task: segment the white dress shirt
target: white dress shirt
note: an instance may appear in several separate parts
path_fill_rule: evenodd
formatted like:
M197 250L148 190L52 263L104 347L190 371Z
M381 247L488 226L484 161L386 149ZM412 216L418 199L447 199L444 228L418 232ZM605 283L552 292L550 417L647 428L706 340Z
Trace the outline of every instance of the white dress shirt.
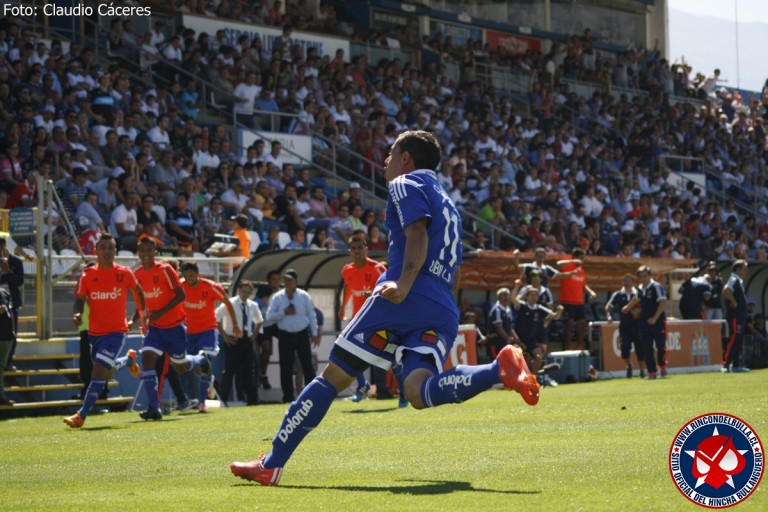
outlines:
M296 333L308 328L312 337L318 336L318 331L317 318L310 295L305 291L297 288L294 292L293 298L289 299L284 289L277 291L270 299L267 314L267 323L277 323L278 328L283 331L291 333ZM292 304L295 308L297 313L290 315L285 315L284 310Z
M241 328L244 337L252 337L257 330L260 324L263 323L263 318L257 303L249 298L245 302L247 316L245 329L243 326L243 302L239 296L230 299L234 309L236 320ZM217 320L221 325L224 332L228 335L233 335L233 326L231 318L227 311L225 304L221 303L216 310L216 316Z

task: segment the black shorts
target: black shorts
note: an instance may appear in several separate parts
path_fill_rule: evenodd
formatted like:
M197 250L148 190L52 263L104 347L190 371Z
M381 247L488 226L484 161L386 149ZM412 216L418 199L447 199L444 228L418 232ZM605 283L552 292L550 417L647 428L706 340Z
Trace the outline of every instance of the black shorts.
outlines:
M277 325L274 324L270 326L263 329L264 332L260 333L259 334L257 339L260 346L269 345L269 350L272 354L274 351L274 347L273 343L274 337L276 337L278 333Z
M706 318L702 314L701 308L680 307L681 317L686 320L701 320Z
M625 359L629 358L633 346L638 359L642 361L644 360L644 354L643 345L640 341L640 335L639 328L623 328L619 327L619 332L621 339L620 343L621 357Z
M564 310L565 318L568 320L574 320L578 321L586 319L586 310L584 304L576 305L578 304L562 304Z
M665 351L666 337L666 325L665 321L659 320L655 325L649 325L646 320L641 319L640 330L640 338L644 347L648 347L652 353L654 346L660 351Z
M530 354L537 348L541 345L547 342L539 340L533 338L529 338L521 337L520 340L521 346L525 347L525 351Z
M498 354L507 344L504 338L500 336L493 334L486 337L486 344L489 357L495 359Z

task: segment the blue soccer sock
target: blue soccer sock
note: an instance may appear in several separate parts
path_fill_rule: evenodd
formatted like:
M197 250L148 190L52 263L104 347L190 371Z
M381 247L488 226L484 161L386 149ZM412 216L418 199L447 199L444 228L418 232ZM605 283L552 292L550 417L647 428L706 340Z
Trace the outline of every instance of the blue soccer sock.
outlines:
M106 384L106 379L92 379L89 384L83 404L79 411L80 415L85 419L92 406L93 406L102 392Z
M476 366L459 365L445 372L426 379L422 385L421 392L422 403L427 407L433 407L449 403L460 403L470 399L494 385L501 382L499 374L498 363L495 361L488 364Z
M264 467L270 468L283 467L306 435L317 426L324 417L337 394L336 389L326 380L322 377L317 377L304 388L295 401L291 403L286 413L276 436L273 441L273 449L264 461Z
M363 372L362 372L357 375L357 388L359 389L365 386L368 386L368 382L366 378L365 377Z
M144 370L141 377L148 400L148 410L154 410L159 409L158 382L156 371L152 369L150 370Z
M210 379L204 374L200 376L200 397L199 399L201 404L204 404L208 396L208 392L210 385Z
M115 362L114 367L115 371L118 371L123 368L127 365L130 359L126 356L122 356L115 359Z

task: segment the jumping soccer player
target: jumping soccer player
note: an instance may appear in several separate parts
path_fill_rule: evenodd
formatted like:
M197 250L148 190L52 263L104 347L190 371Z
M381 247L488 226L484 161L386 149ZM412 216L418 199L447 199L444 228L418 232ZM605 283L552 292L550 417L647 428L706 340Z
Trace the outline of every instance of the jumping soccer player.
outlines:
M381 263L367 257L368 250L365 238L361 235L350 237L348 243L349 251L352 261L343 267L341 273L344 284L344 294L339 313L341 321L346 320L345 312L348 302L352 298L353 317L359 311L368 297L372 295L374 287L379 277L386 271L386 267ZM365 398L370 386L363 373L357 375L358 386L355 394L352 398L352 402L359 402Z
M225 307L234 325L234 336L239 339L242 335L236 319L236 315L231 302L222 286L208 279L199 277L199 266L194 262L184 262L180 269L184 279L182 286L185 297L183 305L187 320L187 352L191 354L205 354L209 359L213 359L219 352L217 333L218 325L216 314L217 302L221 302ZM211 381L209 375L204 374L200 375L200 386L199 411L203 413L208 412L205 403Z
M107 382L118 369L130 364L132 374L137 375L138 366L135 361L136 351L129 351L129 357L116 358L125 342L128 325L125 315L127 303L127 290L131 291L138 306L138 313L143 326L147 318L144 295L133 272L129 268L114 264L114 258L117 252L115 239L110 234L102 234L96 245L97 265L83 269L75 292L74 313L73 322L79 326L83 321L83 313L86 302L90 311L88 332L91 349L93 367L90 382L81 407L74 415L62 419L71 428L82 428L89 411L103 390Z
M233 462L229 467L236 476L265 485L278 485L284 466L305 436L320 423L336 396L353 382L356 375L372 365L387 369L395 362L402 364L406 398L415 409L464 402L499 383L520 393L528 404L535 405L539 398L539 385L528 369L521 350L511 346L506 346L492 363L478 366L457 366L443 373L443 364L458 331L459 312L451 289L462 257L459 213L437 180L435 170L441 162L441 147L432 133L418 130L410 130L399 134L387 159L385 175L388 182L388 198L386 224L390 231L389 269L380 277L372 295L338 337L331 352L328 366L309 384L289 407L274 439L271 453L251 462Z
M148 399L148 409L140 414L141 418L147 420L162 420L162 413L159 406L158 387L158 380L155 368L157 358L167 352L170 356L172 367L179 375L198 368L208 374L210 370L210 364L204 354L186 355L187 339L183 303L185 296L178 274L170 264L155 260L157 252L155 241L151 238L144 238L139 243L137 252L142 266L134 272L146 298L148 313L148 328L145 333L142 350L142 379Z

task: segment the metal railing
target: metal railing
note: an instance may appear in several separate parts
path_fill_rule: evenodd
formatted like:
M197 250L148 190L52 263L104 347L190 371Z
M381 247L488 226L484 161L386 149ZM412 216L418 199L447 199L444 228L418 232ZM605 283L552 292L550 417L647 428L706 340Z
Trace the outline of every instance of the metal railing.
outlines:
M196 262L200 268L200 276L215 280L226 289L234 280L234 276L241 265L247 260L242 257L212 257L178 256L157 256L158 260L172 259L181 263L188 261ZM51 275L53 276L51 283L54 288L71 288L76 285L81 269L85 262L96 261L96 256L76 255L50 254ZM140 263L138 255L126 256L119 255L115 257L115 263L133 268L138 268Z
M323 141L331 147L331 157L322 157L324 162L331 161L327 164L331 165L334 175L342 174L357 180L363 181L361 187L368 196L374 198L383 205L386 200L387 188L376 181L375 174L384 175L384 167L380 164L359 153L313 131L313 136ZM479 224L486 225L491 235L491 240L500 240L505 237L510 238L518 243L524 242L519 237L505 230L489 224L476 214L462 209L460 212L464 220L468 220L473 224ZM357 162L359 166L367 165L371 171L369 176L363 176L359 169L353 169L341 163L339 155L343 155ZM462 228L463 235L471 238L474 234L470 231ZM493 243L493 248L498 249L498 245Z
M754 216L757 221L762 223L768 221L768 215L761 213L759 209L752 205L745 203L732 195L725 189L721 172L707 164L705 160L701 158L663 153L657 158L657 165L673 174L686 184L692 181L698 185L699 183L685 176L684 173L699 174L703 175L706 182L706 193L708 198L716 197L723 208L727 201L732 201L739 212ZM768 198L755 191L751 192L756 198L756 203L764 204L768 203ZM713 182L720 183L724 188L720 189L709 185Z
M362 55L366 56L366 62L370 65L375 65L383 59L387 59L391 61L398 58L403 64L411 62L418 67L420 59L418 51L399 48L392 48L379 45L359 43L350 43L350 57L356 57Z
M560 77L559 82L568 85L569 89L581 96L588 98L592 96L595 92L609 92L615 99L619 99L623 94L630 98L637 96L648 98L650 94L649 90L624 87L608 83L600 83L584 81L572 78ZM692 105L698 108L706 103L696 98L682 96L668 95L668 101L671 106L680 103L684 103Z

